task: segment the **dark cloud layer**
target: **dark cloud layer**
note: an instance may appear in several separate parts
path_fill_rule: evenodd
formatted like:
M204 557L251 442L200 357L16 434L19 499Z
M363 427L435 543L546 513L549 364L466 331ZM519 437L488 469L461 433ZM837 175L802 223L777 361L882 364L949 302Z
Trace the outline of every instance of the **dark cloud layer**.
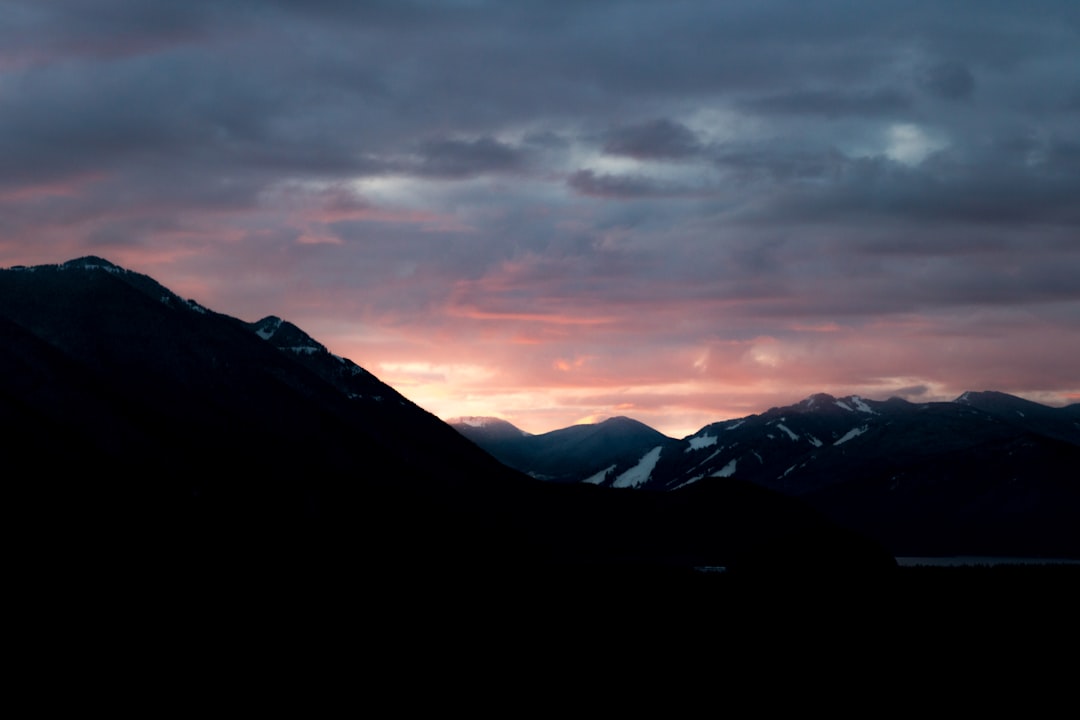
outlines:
M622 393L642 418L686 429L725 413L787 401L820 389L936 398L978 382L1059 402L1080 393L1074 354L1080 345L1080 81L1080 6L1071 0L991 1L959 6L926 0L733 2L602 0L583 2L201 0L181 3L0 0L0 262L52 262L89 251L152 273L220 310L251 318L272 312L290 317L445 413L511 412L527 406L538 423L609 413Z
M418 169L420 174L449 178L465 178L487 173L507 172L520 168L523 163L523 156L519 150L491 138L486 137L474 140L442 139L425 141L420 148L420 163Z
M694 132L682 124L666 119L660 119L639 124L616 128L609 132L603 148L606 153L626 156L642 160L657 159L675 159L693 156L699 152L700 144Z

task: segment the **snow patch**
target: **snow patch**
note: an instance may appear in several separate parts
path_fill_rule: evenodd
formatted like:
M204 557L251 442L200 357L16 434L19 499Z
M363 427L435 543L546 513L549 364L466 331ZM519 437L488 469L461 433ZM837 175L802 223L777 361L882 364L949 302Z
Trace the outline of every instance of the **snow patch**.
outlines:
M858 428L854 428L846 433L845 435L833 443L835 447L863 434L867 431L869 426L865 425Z
M808 434L807 437L809 442L814 446L820 448L823 444L822 442L812 435Z
M589 477L581 481L584 483L598 485L603 482L609 472L615 469L616 465L613 464L608 467Z
M636 487L645 483L651 478L651 474L659 459L662 451L662 446L657 446L648 452L639 460L638 464L619 475L613 483L613 487L624 488Z
M689 447L684 451L688 453L692 451L716 445L718 441L718 436L705 435L698 437L693 437L689 439Z
M283 320L275 318L273 322L262 328L256 330L256 334L264 340L269 340L276 332L280 327Z
M321 351L321 348L317 346L294 346L292 347L283 348L299 354L313 355Z
M736 470L737 460L733 459L717 472L713 473L710 477L729 477L733 476Z
M835 400L835 404L845 410L851 412L855 412L851 407L841 400Z
M851 399L857 410L864 413L873 414L877 414L874 410L869 407L862 398L856 395L851 397Z
M65 270L69 267L76 267L85 270L101 270L115 274L122 274L127 272L125 269L114 266L103 265L87 262L80 265L73 265L69 262L58 266L58 270Z
M706 475L696 475L668 489L677 490L687 486L704 478Z
M777 427L784 432L790 437L792 441L796 441L800 439L800 436L796 434L792 431L786 426L782 423L777 423Z
M718 449L712 453L706 458L694 467L699 467L708 463L724 451L727 447L723 447Z
M725 430L732 430L737 428L744 424L745 420L739 420L734 423L723 428Z

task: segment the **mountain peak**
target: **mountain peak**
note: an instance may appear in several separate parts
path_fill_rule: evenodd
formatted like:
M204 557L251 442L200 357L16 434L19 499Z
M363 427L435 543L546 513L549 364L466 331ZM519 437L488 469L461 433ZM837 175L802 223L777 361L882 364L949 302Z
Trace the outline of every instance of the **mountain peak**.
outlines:
M269 315L254 323L248 323L248 327L260 337L280 349L287 350L300 354L328 353L326 348L297 326L274 315Z
M255 333L265 340L270 340L282 325L283 320L275 315L269 315L250 325Z
M498 418L487 416L461 416L448 419L447 422L450 424L457 424L466 425L471 427L482 428L505 422L507 422Z
M953 402L964 404L970 404L981 401L1017 401L1030 402L1004 392L985 390L983 391L966 391L956 398Z
M77 269L92 270L99 269L115 273L128 272L127 270L98 256L89 255L70 260L63 263L59 266L62 269Z
M611 416L595 424L602 425L643 425L645 424L626 416Z
M835 403L836 398L826 393L815 393L802 400L798 405L803 407L808 410L811 410L818 406Z
M664 436L659 431L645 423L630 417L624 416L612 416L595 424L595 428L607 431L616 431L622 433L644 433L659 436Z
M488 439L497 439L531 437L531 434L502 419L488 416L461 416L448 419L446 422L468 438L475 440L480 437L484 437Z

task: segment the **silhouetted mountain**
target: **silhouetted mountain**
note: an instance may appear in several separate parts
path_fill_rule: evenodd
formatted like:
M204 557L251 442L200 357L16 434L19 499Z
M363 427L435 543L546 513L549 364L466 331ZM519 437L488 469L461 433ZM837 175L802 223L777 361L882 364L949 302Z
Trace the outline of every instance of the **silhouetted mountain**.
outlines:
M497 512L488 516L464 502L460 512L449 518L441 501L461 488L480 490L516 476L442 423L351 363L308 341L279 350L245 323L185 301L147 277L92 257L68 263L0 272L0 368L4 369L0 408L8 452L49 473L28 475L17 484L32 511L54 528L63 553L79 553L98 542L110 547L95 553L119 562L143 563L151 551L158 566L175 556L219 567L239 553L247 570L261 563L317 564L348 546L353 561L368 565L463 551L482 562L483 552L498 552L498 543L479 542L484 532L501 533Z
M964 554L1080 557L1080 482L1080 425L1075 406L1055 409L999 392L968 392L953 402L913 404L898 398L882 401L816 394L792 406L771 409L762 414L710 424L684 440L671 440L639 455L634 466L614 468L601 482L614 485L619 477L633 477L635 486L656 491L684 488L711 478L736 478L804 500L842 524L882 541L895 554ZM581 463L578 475L594 471L591 464Z
M196 575L234 584L249 576L295 578L297 573L345 584L358 573L392 583L432 582L431 577L525 574L572 568L684 569L700 565L751 568L760 563L783 565L761 548L808 548L811 538L840 538L833 526L801 503L736 481L714 480L681 493L618 492L589 486L542 483L510 469L354 363L333 355L294 325L272 316L251 324L217 313L176 295L150 278L92 257L57 265L0 270L0 419L7 456L23 461L7 485L22 533L50 558L38 566L61 578L60 568L92 575L145 579L147 573ZM594 428L553 435L544 441L582 454L611 443L655 441L658 433L631 421L615 419ZM854 570L891 566L891 558L853 536L820 543L835 564Z
M452 426L501 461L538 479L559 482L587 482L603 485L607 474L612 476L606 484L622 487L633 486L632 482L619 484L617 470L635 467L642 455L673 440L639 421L624 417L613 417L596 424L581 424L537 435L525 434L508 423L504 424L518 432L512 432L502 425L475 422L451 421Z
M466 437L482 446L486 443L508 440L515 440L531 435L509 422L498 418L490 417L471 416L447 419L447 423L453 427Z

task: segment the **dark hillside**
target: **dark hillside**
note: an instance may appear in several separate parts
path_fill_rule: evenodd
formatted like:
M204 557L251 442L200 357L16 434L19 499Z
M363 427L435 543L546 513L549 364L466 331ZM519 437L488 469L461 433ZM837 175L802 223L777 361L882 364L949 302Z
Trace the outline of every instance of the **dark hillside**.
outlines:
M580 482L605 471L621 471L634 466L644 454L656 447L675 441L641 422L625 417L613 417L598 423L576 425L537 435L502 433L495 435L462 422L452 423L457 430L504 463L536 478L554 482Z
M596 460L575 455L573 447L554 444L546 449L550 466L562 462L564 476L655 491L678 490L724 478L746 482L802 500L845 527L881 542L896 555L975 555L1080 558L1080 474L1080 424L1074 416L1076 406L1054 408L999 392L967 392L952 402L913 403L897 398L881 401L816 394L794 405L774 408L760 414L710 424L686 439L649 440L621 459L609 456L603 479L599 479ZM548 433L552 437L571 437L585 430L587 426ZM520 460L514 466L525 471L529 466Z
M69 567L96 574L111 568L126 578L182 571L233 583L250 576L384 577L410 582L435 575L496 577L615 567L650 573L653 569L738 564L757 544L782 545L795 529L827 532L830 524L800 504L731 483L709 486L710 511L688 494L625 493L542 483L511 470L351 361L333 356L300 329L274 317L248 324L179 298L149 278L92 257L61 265L0 271L0 381L0 417L4 452L25 462L8 489L26 544L50 558L41 567ZM888 557L851 567L889 567Z

